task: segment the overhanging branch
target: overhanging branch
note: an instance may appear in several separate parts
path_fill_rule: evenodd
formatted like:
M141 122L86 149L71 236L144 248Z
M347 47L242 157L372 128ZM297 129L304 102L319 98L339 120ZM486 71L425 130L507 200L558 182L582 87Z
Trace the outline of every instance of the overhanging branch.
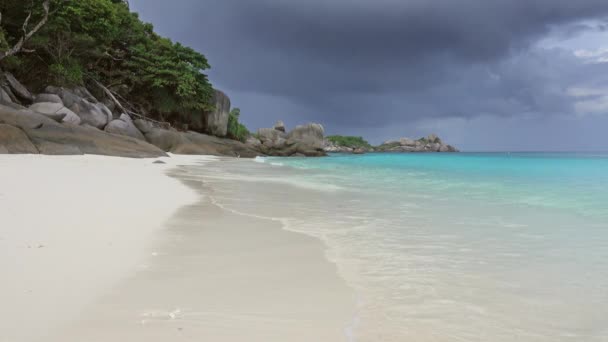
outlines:
M30 11L22 27L23 31L23 35L13 47L6 51L0 53L0 61L7 57L14 55L24 50L23 48L26 42L35 34L47 23L49 16L50 0L45 0L42 5L44 12L43 18L29 31L27 29L32 16L32 12ZM1 24L2 15L0 12L0 22Z

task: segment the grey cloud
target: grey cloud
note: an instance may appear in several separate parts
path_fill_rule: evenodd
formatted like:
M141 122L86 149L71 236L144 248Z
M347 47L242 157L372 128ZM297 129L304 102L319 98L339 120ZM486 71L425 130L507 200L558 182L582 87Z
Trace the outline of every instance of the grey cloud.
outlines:
M538 48L535 43L540 39L552 35L566 39L590 30L600 31L605 27L608 5L605 0L496 0L492 1L418 0L310 0L306 1L264 0L178 0L170 2L161 0L132 0L133 8L142 13L143 18L154 23L160 32L196 48L207 55L213 67L210 76L215 85L232 93L233 102L242 107L246 123L254 127L268 126L271 120L282 118L293 124L312 120L323 122L331 132L375 133L371 140L379 140L394 127L409 127L426 120L483 116L506 117L531 114L544 117L574 114L577 100L568 93L569 87L585 85L600 86L608 84L608 65L585 63L566 50Z

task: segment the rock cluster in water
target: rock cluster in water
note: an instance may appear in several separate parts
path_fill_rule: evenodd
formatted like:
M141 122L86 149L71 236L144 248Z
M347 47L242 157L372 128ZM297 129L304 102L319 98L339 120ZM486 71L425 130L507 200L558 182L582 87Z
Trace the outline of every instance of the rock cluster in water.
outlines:
M259 129L256 135L247 139L247 144L258 150L264 154L274 156L325 156L324 145L324 129L322 125L315 123L311 123L299 126L288 132L283 122L279 121L273 128L265 128Z
M328 140L324 140L324 150L328 153L342 153L359 154L363 154L371 152L375 152L373 147L368 148L343 146Z
M436 134L432 134L426 137L416 140L406 138L402 138L398 140L387 141L374 149L378 152L460 152L456 148L451 145L445 144Z
M434 134L432 134L426 137L416 140L408 138L402 138L398 140L393 140L387 141L376 147L352 147L340 145L328 140L325 140L324 145L324 150L328 153L339 153L362 154L373 152L396 152L407 153L436 152L460 152L454 146L445 144L439 137Z

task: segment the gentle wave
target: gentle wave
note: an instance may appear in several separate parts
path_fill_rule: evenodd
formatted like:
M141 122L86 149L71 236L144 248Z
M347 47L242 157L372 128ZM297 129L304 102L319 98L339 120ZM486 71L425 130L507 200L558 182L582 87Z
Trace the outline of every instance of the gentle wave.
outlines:
M333 157L322 159L280 159L284 167L271 166L278 159L268 158L258 163L223 165L224 175L206 166L204 179L212 183L217 192L214 196L224 207L244 214L280 220L286 229L318 237L328 246L327 257L338 266L339 273L358 294L358 311L350 334L358 341L514 341L605 341L608 336L602 317L608 315L607 303L608 233L606 218L608 163L587 157L528 155L435 156L393 155L389 156Z

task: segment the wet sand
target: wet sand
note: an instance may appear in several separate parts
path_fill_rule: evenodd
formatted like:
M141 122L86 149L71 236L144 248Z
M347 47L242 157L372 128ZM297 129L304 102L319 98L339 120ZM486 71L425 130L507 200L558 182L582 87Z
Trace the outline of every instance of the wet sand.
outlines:
M280 222L246 216L226 210L214 204L212 188L192 169L182 167L169 173L197 192L200 197L197 203L181 208L168 222L147 251L148 257L139 264L135 271L116 284L82 310L78 318L55 334L47 337L44 341L248 341L347 341L354 310L353 293L337 274L335 265L325 260L325 246L317 239L282 229Z

